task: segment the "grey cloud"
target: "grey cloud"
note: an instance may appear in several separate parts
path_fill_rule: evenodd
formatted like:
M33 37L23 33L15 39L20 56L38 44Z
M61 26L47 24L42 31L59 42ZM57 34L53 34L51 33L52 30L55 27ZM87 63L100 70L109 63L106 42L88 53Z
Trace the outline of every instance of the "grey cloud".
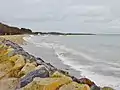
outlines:
M118 0L0 0L0 21L4 22L8 24L15 25L21 27L28 27L33 29L34 30L38 30L55 31L57 30L65 32L95 32L99 33L100 32L120 32L120 31L118 31L120 21L118 20L120 16L119 8L120 6L119 5L120 1Z

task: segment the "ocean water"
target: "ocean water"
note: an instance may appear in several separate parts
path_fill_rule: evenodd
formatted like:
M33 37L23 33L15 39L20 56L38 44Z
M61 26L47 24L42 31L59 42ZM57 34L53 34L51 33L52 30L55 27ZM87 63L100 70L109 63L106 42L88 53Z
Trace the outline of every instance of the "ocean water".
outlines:
M70 69L71 68L77 71L81 72L81 75L91 79L91 80L95 81L98 85L105 86L105 85L113 87L117 89L118 87L120 90L120 36L118 35L104 35L86 36L35 36L31 35L30 37L25 37L24 39L33 44L38 49L42 47L48 49L52 49L53 53L55 53L56 57L60 60L61 60L64 65L68 65Z

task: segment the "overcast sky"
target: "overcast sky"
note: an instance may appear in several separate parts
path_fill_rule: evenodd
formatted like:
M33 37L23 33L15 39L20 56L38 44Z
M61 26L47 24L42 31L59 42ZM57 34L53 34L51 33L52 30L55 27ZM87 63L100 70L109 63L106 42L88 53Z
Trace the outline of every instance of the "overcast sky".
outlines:
M21 27L30 28L34 30L35 31L52 31L71 32L83 32L102 33L120 33L120 0L0 0L0 21L7 24L16 26Z

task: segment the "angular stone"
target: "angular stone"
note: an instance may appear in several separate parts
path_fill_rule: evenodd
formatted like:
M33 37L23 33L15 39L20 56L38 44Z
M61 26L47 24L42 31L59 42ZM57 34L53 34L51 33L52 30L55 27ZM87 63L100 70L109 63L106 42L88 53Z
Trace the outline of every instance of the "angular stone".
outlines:
M88 86L92 87L90 86L95 85L95 83L90 80L86 78L82 78L78 80L78 83L90 85Z
M0 54L2 50L7 50L8 48L5 44L1 43L3 44L0 44Z
M15 56L11 56L9 59L9 61L15 62L15 60L16 62L19 57L19 55L13 55Z
M49 70L50 74L51 74L57 70L57 68L56 68L49 63L44 63L41 65L43 65Z
M0 63L4 61L8 60L8 53L10 53L6 50L1 50L0 53Z
M13 68L14 64L14 63L7 61L0 63L0 72L4 72L2 71L7 72L9 71Z
M65 75L69 76L69 72L62 70L58 70L59 72Z
M19 73L19 76L22 76L27 74L34 70L36 67L33 63L26 63L24 67L23 67Z
M100 87L96 86L97 85L92 85L91 88L91 90L101 90Z
M18 69L23 67L25 65L25 61L23 56L19 55L18 56L17 60L15 60L15 64L13 68L16 68L14 69L18 68Z
M13 48L16 50L23 50L23 48L18 45L19 44L14 43L9 40L3 40L2 43L4 43L4 44Z
M38 65L43 65L41 64L46 63L40 58L36 58L36 61Z
M3 54L7 53L7 49L3 49L1 50L0 51L0 56L5 55Z
M79 84L75 82L71 82L71 83L63 85L64 86L61 86L59 90L90 90L90 87L88 85L84 84Z
M43 65L39 65L34 69L37 70L43 68L45 68L47 71L47 68Z
M36 78L32 81L34 82L32 82L23 88L23 90L58 90L59 87L65 84L72 82L72 80L67 78Z
M0 79L4 77L5 77L6 73L7 75L13 67L14 65L14 63L7 61L0 63Z
M28 53L29 52L25 52L22 47L21 47L17 44L13 42L12 42L9 40L3 40L2 42L7 46L9 46L15 50L15 54L19 54L23 56L24 56L25 59L29 59L31 61L36 61L36 58Z
M18 74L25 64L25 60L24 60L23 56L19 55L15 55L13 59L13 57L11 57L10 61L14 63L14 65L12 69L11 69L7 75L9 77L19 77L19 75Z
M58 78L63 77L70 78L72 77L69 77L62 73L58 71L57 71L53 73L51 77L60 77Z
M52 73L58 69L56 68L52 65L49 63L45 63L41 58L37 58L35 59L37 64L39 65L43 65Z
M8 50L7 48L8 53L8 57L9 57L13 56L15 52L13 48L9 48Z
M29 83L32 82L35 77L37 77L44 78L49 77L49 73L47 69L44 67L43 67L39 69L31 72L24 77L20 80L20 87L23 87Z
M14 49L10 48L7 49L1 50L0 51L0 63L5 62L3 61L8 61L11 56L13 56L14 52Z
M18 85L19 81L17 78L7 78L9 79L4 79L0 80L0 90L15 90L17 85Z
M72 80L78 83L80 83L79 79L73 76L71 76Z

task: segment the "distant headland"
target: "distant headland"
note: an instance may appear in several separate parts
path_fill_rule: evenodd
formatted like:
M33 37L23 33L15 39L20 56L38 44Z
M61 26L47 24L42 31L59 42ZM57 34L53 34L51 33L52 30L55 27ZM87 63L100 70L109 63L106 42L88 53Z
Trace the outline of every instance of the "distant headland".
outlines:
M0 24L0 35L15 35L24 34L28 34L41 35L95 35L97 34L87 33L68 33L54 32L33 32L31 29L21 28L11 26L1 23Z
M33 32L33 34L40 35L95 35L97 34L87 33L67 33L55 32Z
M0 35L11 35L24 34L32 34L32 30L23 28L19 29L21 28L5 25L7 24L0 23Z

